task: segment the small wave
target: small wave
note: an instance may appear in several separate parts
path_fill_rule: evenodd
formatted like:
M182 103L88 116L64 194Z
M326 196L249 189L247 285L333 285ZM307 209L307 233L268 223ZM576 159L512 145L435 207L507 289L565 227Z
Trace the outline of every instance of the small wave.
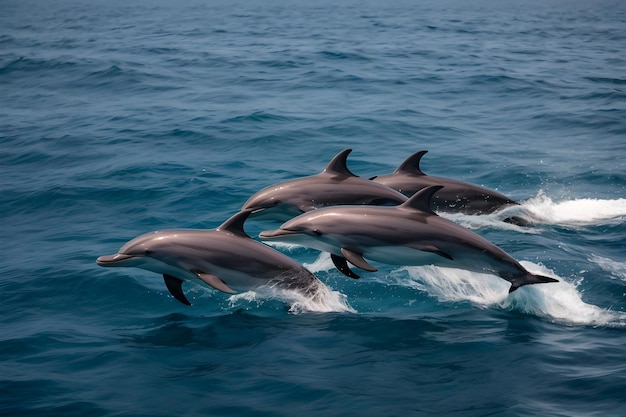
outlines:
M348 52L326 51L322 51L320 54L324 57L329 59L336 60L341 60L362 61L370 61L370 58L362 54L354 52Z
M594 82L603 84L620 85L626 85L626 79L620 78L598 77L584 77L588 80Z
M469 271L431 266L415 267L404 267L398 271L407 271L410 279L408 283L402 274L394 274L399 285L407 285L425 292L443 302L454 302L467 301L484 308L498 308L532 315L565 325L574 325L622 327L626 325L626 314L608 310L584 302L574 284L568 282L557 276L551 271L541 265L523 261L522 265L532 273L555 277L561 281L557 283L529 285L509 294L509 283L493 275L473 273Z
M492 75L483 74L479 75L475 75L470 77L472 84L485 84L490 85L504 83L519 82L520 80L516 78L505 75Z
M269 113L261 111L255 111L255 112L248 114L229 118L221 121L220 123L250 123L273 122L288 122L292 119L281 115Z
M4 72L7 71L18 71L22 72L31 71L51 70L58 69L66 70L77 65L75 62L67 61L60 59L44 59L28 58L21 56L0 67L0 71Z
M626 282L626 262L620 262L593 254L589 257L589 261L595 263L601 267L605 271L610 273L613 277L617 277Z

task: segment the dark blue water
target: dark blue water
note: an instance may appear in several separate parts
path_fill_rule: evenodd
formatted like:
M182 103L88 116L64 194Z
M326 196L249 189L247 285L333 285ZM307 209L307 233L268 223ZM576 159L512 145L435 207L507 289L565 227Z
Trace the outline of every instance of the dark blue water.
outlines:
M0 167L2 235L0 242L0 414L10 416L431 416L626 416L626 38L626 7L623 2L388 1L384 2L70 1L0 1ZM287 298L267 290L230 296L191 284L185 288L191 308L174 301L159 275L137 269L104 269L95 265L96 256L115 253L123 243L142 233L169 228L214 228L239 209L249 196L267 185L319 172L336 152L351 147L349 169L364 177L390 173L413 151L428 149L421 166L428 173L481 184L519 200L538 224L529 228L502 223L500 215L449 217L502 247L531 270L560 278L560 283L525 287L508 296L508 283L494 276L430 267L385 267L354 282L336 271L326 254L291 246L276 247L306 265L329 287L323 301ZM254 237L268 225L250 219L245 228Z

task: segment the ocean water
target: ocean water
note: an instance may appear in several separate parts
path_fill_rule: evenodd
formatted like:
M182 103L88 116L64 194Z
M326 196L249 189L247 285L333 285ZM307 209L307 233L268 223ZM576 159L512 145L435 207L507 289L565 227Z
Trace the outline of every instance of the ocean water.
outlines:
M0 166L2 237L0 241L0 416L626 416L626 3L618 1L322 1L175 1L1 0L0 5ZM428 149L421 166L425 172L487 186L522 202L521 207L486 216L445 215L502 247L530 270L559 278L559 283L525 287L508 296L506 282L493 276L435 267L381 267L355 282L336 272L327 255L296 246L274 246L308 267L327 287L326 296L317 301L264 289L232 296L189 284L184 287L192 307L174 301L159 275L137 269L104 269L94 263L98 256L112 253L138 234L170 228L214 228L237 211L250 195L269 184L318 173L338 151L350 147L349 168L363 178L392 172L411 152ZM500 220L523 209L536 223L524 228ZM245 229L254 238L269 225L250 218Z

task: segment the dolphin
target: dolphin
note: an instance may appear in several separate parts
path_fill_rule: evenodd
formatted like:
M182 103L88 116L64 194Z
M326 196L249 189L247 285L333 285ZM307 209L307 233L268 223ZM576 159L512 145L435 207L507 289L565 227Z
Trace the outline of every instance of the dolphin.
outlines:
M269 186L251 196L243 206L241 210L252 210L254 215L260 214L266 218L285 221L298 215L321 207L350 204L366 204L370 205L393 204L402 204L407 198L403 194L383 185L355 175L347 167L347 157L352 149L345 149L337 154L322 172L316 175L300 178L279 183Z
M473 214L488 214L506 206L517 205L518 203L504 195L486 188L457 180L426 175L420 168L421 158L429 151L423 150L413 154L400 164L398 168L391 174L370 178L374 181L399 191L409 197L425 187L433 185L439 185L444 186L436 192L431 202L431 206L434 210L442 212ZM522 219L513 218L505 220L514 223L523 222Z
M274 285L280 288L295 290L310 296L314 296L321 283L314 275L294 260L264 244L253 239L244 232L243 225L250 213L250 210L238 212L214 230L199 230L187 229L158 231L139 236L122 246L117 254L97 258L97 264L104 267L135 267L162 274L167 288L174 298L183 304L191 305L182 290L182 281L192 281L231 294L239 290L249 290L264 285Z
M436 214L431 208L431 199L443 186L428 186L415 194L401 205L384 207L364 206L342 206L323 208L299 216L283 224L279 229L260 232L260 239L298 244L329 253L337 269L349 277L358 278L357 274L350 270L348 263L367 271L377 271L375 267L368 263L365 258L392 265L433 265L470 270L476 272L494 274L512 283L509 292L530 284L556 282L556 279L530 273L506 252L477 234Z

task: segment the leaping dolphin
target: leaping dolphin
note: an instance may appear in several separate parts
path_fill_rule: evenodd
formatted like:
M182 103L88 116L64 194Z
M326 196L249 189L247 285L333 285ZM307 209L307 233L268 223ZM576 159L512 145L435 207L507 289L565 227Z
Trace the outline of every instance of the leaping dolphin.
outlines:
M486 188L461 181L427 175L419 168L422 157L429 151L423 150L413 154L400 164L398 168L391 174L374 177L372 180L396 190L409 197L418 191L428 186L435 185L444 186L436 192L431 202L431 208L437 211L444 212L472 214L488 214L510 205L517 205L518 203L504 195ZM522 221L517 219L505 220L516 223Z
M352 149L345 149L336 155L322 172L316 175L296 179L283 182L267 187L250 197L243 206L241 210L252 210L254 215L262 212L264 217L284 221L303 213L322 207L338 205L355 204L379 205L384 204L402 204L407 198L403 194L383 185L355 175L347 167L347 157Z
M308 295L315 295L321 283L314 275L294 260L270 247L251 238L244 232L243 225L251 211L240 211L214 230L175 230L159 231L142 235L126 243L117 254L98 257L97 264L104 267L135 267L162 274L169 291L175 299L184 304L191 305L182 290L182 281L193 281L229 294L236 293L235 289L248 290L264 285L275 285L281 288L296 290Z
M437 215L430 207L430 200L435 193L441 190L442 186L429 186L416 193L406 202L398 206L377 207L367 206L341 206L324 208L303 214L285 223L277 230L261 232L260 239L299 244L330 253L335 266L344 274L353 278L359 278L348 266L347 262L367 271L377 271L375 267L368 263L365 258L392 265L425 265L430 264L498 275L512 284L508 292L513 292L521 286L540 283L556 282L556 279L530 273L506 252L477 234Z

